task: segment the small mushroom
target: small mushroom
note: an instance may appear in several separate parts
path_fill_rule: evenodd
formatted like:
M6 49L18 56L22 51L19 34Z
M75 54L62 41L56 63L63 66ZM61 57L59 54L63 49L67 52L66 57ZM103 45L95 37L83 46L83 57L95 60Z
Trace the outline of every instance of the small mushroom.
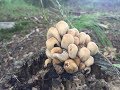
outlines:
M77 56L74 60L74 61L77 65L78 67L81 62L80 58L78 57Z
M68 47L68 51L69 57L73 59L76 58L77 53L78 51L78 47L74 44L70 44Z
M49 63L51 63L52 60L50 59L46 59L44 63L44 68L46 68Z
M90 51L91 56L92 55L95 55L98 51L98 45L97 47L96 43L92 42L89 42L87 46L87 47Z
M78 55L80 58L82 62L83 60L83 62L87 60L90 56L90 52L89 49L85 48L87 47L83 47L78 51Z
M47 33L47 39L52 38L50 37L54 37L60 42L61 42L61 38L58 31L55 27L51 27L51 29L50 27Z
M68 34L72 34L70 35L75 36L76 32L74 29L69 29L67 33Z
M78 67L75 62L71 59L69 59L65 61L64 64L64 68L67 73L72 73L70 74L77 72L78 71Z
M56 25L56 27L60 35L62 36L67 33L67 32L69 28L68 24L64 21L59 21Z
M55 45L60 46L58 41L56 41L58 40L53 37L52 37L50 38L46 41L46 46L48 50L51 50Z
M52 57L52 56L51 52L47 49L46 50L46 56L51 59Z
M62 49L59 47L55 47L51 50L51 54L58 53L62 53Z
M91 71L91 67L85 67L84 72L86 73L84 74L89 74Z
M81 70L85 69L86 66L85 65L82 61L79 65L79 70Z
M55 65L61 63L58 59L53 59L52 61L53 65Z
M72 29L75 31L75 36L78 37L79 37L79 31L75 28Z
M87 67L88 67L94 64L94 58L91 56L90 55L89 59L84 62Z
M79 37L80 44L85 44L86 37L86 33L82 32L80 32Z
M75 36L74 39L74 43L75 45L79 45L80 42L78 37Z
M91 37L88 35L86 35L85 45L86 43L86 45L91 41Z
M74 43L74 37L70 34L65 34L62 39L61 43L61 47L65 49L67 49L69 45Z
M54 58L58 59L62 62L66 61L69 57L67 52L65 51L64 50L61 54L57 53L55 53L51 56Z

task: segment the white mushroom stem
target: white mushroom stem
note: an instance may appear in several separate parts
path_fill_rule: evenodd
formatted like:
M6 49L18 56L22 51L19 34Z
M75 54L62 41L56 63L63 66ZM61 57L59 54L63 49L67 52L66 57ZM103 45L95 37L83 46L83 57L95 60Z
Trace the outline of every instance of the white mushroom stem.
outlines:
M94 64L94 59L91 55L90 58L84 62L87 67L89 67Z
M69 45L74 43L74 37L70 34L65 34L62 39L61 43L61 47L65 49L67 49Z
M96 45L97 44L93 42L89 42L87 46L87 47L90 51L91 56L92 55L95 55L99 50L98 51L98 46Z
M69 57L73 59L76 58L77 53L78 51L78 47L74 44L70 44L68 47L68 51Z
M50 59L46 59L44 63L44 67L46 68L49 63L51 63L52 60Z
M61 54L57 53L55 53L51 56L53 56L53 58L57 58L58 59L62 62L66 61L69 57L67 52L65 51L64 50Z
M54 37L60 42L61 42L61 38L58 31L55 27L51 27L51 29L50 27L47 33L47 39L52 38L50 37Z
M60 46L60 45L56 38L52 37L50 38L46 41L46 46L48 50L50 50L56 45Z
M69 28L68 24L64 21L59 21L56 25L56 27L60 35L62 36L67 33L67 32Z
M83 70L87 73L85 74L89 74L91 71L91 67L87 67Z

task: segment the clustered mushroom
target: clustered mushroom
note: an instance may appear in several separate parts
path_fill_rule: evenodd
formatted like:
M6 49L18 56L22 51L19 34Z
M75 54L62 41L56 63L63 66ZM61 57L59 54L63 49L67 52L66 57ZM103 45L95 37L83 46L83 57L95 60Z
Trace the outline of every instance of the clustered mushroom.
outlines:
M48 67L46 66L50 63L52 63L54 67L55 66L61 63L64 63L63 67L66 72L69 73L74 73L78 71L79 70L91 70L91 68L90 66L94 64L94 58L92 56L96 54L98 51L98 46L92 41L90 36L84 32L79 32L76 28L70 29L69 28L68 24L64 21L60 21L53 27L49 28L48 32L47 33L46 50L46 54L48 58L45 61L44 67Z

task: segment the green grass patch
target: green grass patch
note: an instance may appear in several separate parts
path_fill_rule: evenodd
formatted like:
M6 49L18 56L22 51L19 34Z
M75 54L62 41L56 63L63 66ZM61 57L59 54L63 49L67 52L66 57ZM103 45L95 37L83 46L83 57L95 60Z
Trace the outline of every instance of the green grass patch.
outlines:
M80 30L89 29L94 31L98 37L98 38L100 42L103 46L108 46L112 47L112 45L110 41L107 37L104 32L104 28L101 28L98 24L98 18L104 14L99 13L95 13L93 14L88 14L82 15L74 20L72 20L73 26L79 29Z

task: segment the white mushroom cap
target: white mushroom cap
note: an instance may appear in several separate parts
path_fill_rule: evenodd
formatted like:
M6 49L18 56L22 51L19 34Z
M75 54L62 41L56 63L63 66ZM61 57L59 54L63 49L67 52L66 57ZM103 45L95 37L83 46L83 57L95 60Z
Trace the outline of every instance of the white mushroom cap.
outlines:
M76 32L74 29L69 29L67 33L68 34L72 34L70 35L75 36Z
M98 46L96 45L97 44L93 42L89 42L87 46L87 47L90 51L91 56L92 55L95 55L99 50L98 51Z
M65 34L62 39L61 43L61 47L65 49L67 49L69 45L74 43L74 37L70 34Z
M85 42L86 46L91 40L91 38L87 33Z
M50 38L46 41L46 46L48 50L50 50L56 45L60 46L58 41L56 41L58 40L53 37L52 37Z
M91 56L90 55L89 59L84 62L87 67L88 67L94 64L94 58Z
M50 27L47 33L47 39L52 38L50 37L54 37L60 42L61 42L61 38L58 31L55 27L51 27L51 29Z
M66 61L69 57L67 52L65 51L64 50L61 54L57 53L55 53L51 56L54 58L58 59L62 62Z
M49 63L51 63L52 60L50 59L46 59L44 63L44 67L46 68Z
M73 59L76 58L77 53L78 51L78 47L74 44L70 44L68 47L68 51L69 57Z
M78 55L80 58L82 62L83 60L83 62L87 60L90 56L90 52L89 49L85 48L87 47L83 47L78 51Z
M46 50L46 55L50 60L52 57L52 56L51 52L47 49Z
M79 37L80 44L85 44L86 38L86 33L82 32L80 32Z
M75 45L79 45L80 42L78 37L75 36L74 39L74 43Z
M56 27L60 35L62 36L67 33L67 32L69 28L68 24L64 21L59 21L56 25Z
M69 59L65 61L64 64L64 68L67 73L74 73L78 71L78 67L75 62L71 59Z

